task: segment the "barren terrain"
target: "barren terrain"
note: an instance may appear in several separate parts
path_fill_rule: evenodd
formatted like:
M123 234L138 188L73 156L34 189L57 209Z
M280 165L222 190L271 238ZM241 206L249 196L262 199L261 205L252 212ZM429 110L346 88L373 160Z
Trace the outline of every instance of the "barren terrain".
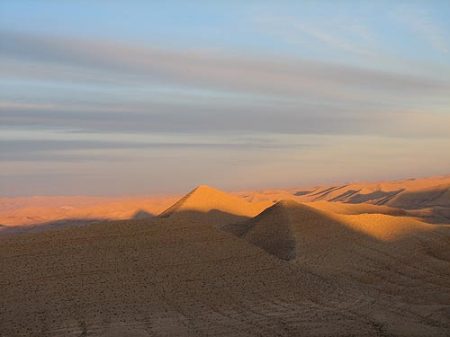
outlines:
M0 237L0 336L118 336L132 337L153 336L448 336L450 329L450 225L410 213L414 207L448 207L448 185L440 180L436 186L402 187L405 191L382 203L367 199L367 194L382 194L367 187L363 203L344 199L341 195L313 200L311 193L296 196L294 191L273 191L230 194L205 186L197 188L178 201L166 199L158 204L167 205L153 216L133 217L133 212L120 213L129 220L100 221L82 226L72 226L19 233L5 232ZM379 191L397 190L396 184L380 186ZM447 185L447 191L440 194L425 191L443 190ZM151 212L151 206L136 205ZM427 201L416 201L426 193ZM104 218L113 218L109 212Z

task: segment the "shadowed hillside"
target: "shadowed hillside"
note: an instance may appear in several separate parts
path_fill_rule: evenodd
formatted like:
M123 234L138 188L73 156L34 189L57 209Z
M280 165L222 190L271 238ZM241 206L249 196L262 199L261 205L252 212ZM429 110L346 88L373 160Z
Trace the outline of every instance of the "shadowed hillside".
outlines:
M438 226L422 223L412 218L375 214L347 215L334 214L289 200L279 202L252 219L240 224L227 225L225 229L283 260L287 260L328 277L347 279L397 295L414 296L410 289L413 284L421 289L422 295L429 294L433 297L436 292L440 293L442 303L450 303L450 287L447 283L450 277L450 226Z
M169 218L156 218L147 222L137 221L96 224L83 227L3 238L0 247L2 273L0 280L6 287L0 300L2 330L9 336L27 336L31 330L34 336L66 336L70 335L107 336L107 331L119 329L128 336L138 336L138 331L145 331L144 336L192 336L215 335L242 336L284 336L297 335L302 331L310 331L311 335L320 335L339 324L343 332L364 332L375 337L375 330L367 318L350 313L336 313L321 294L328 294L343 303L351 303L359 294L352 292L344 296L340 287L311 274L291 267L241 240L202 223L179 221Z

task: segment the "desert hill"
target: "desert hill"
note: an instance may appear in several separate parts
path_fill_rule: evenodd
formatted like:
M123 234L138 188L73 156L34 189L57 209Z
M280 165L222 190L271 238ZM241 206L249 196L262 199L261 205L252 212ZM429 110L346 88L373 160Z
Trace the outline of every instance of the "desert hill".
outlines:
M450 229L448 225L433 225L405 215L390 207L364 204L354 205L321 201L302 204L292 200L280 201L258 213L263 204L241 200L236 196L204 186L189 193L157 217L137 217L133 220L100 222L80 227L71 227L35 233L7 234L0 237L0 282L3 294L0 298L0 319L1 333L6 336L97 336L101 337L122 336L132 337L155 336L446 336L450 328ZM381 208L386 214L377 213Z
M250 201L262 201L269 200L273 202L290 199L300 202L330 202L338 204L343 203L349 205L361 205L360 212L364 208L369 209L368 205L379 206L378 212L373 206L370 212L383 213L407 213L429 222L442 223L450 223L450 176L447 176L400 180L399 181L372 183L354 183L339 185L332 185L316 186L283 190L270 190L255 192L241 192L241 196ZM331 207L351 210L348 206L329 206ZM357 206L352 209L357 210Z
M409 215L431 223L450 223L450 176L403 180L394 182L364 183L329 186L319 186L278 190L251 191L231 193L233 196L242 198L254 205L254 207L243 206L242 200L229 201L231 210L244 218L251 217L280 200L293 200L304 203L314 203L314 207L330 210L335 213L348 214L374 213L392 215ZM0 224L5 231L36 231L65 226L79 225L106 220L122 220L137 217L149 217L158 215L179 200L181 196L109 197L69 196L0 197ZM190 212L203 212L207 206L194 206ZM188 201L195 204L195 198ZM225 201L222 206L228 207ZM184 209L193 206L185 205Z
M421 282L414 278L427 279L431 294L439 288L443 299L450 302L449 287L446 283L450 274L446 269L450 258L450 225L439 226L423 223L413 218L378 214L341 215L327 211L307 205L288 200L279 202L267 209L256 217L244 223L226 226L225 229L281 259L290 261L328 277L348 278L384 291L390 289L398 294L402 293L406 282L410 285L416 283L417 287L421 287L423 292L427 291ZM394 281L393 270L405 275ZM412 273L414 277L409 279L405 276Z
M212 225L192 220L158 217L153 219L103 223L44 232L5 236L0 243L0 283L4 286L0 302L2 332L8 336L94 336L111 336L115 333L127 337L148 336L297 336L303 334L320 336L339 327L339 334L351 334L376 336L376 329L366 314L354 313L352 308L358 304L359 292L325 280L311 273L297 269L234 236L217 229Z
M271 204L270 202L261 202L251 203L239 197L221 191L205 185L203 185L194 189L178 201L172 206L160 214L160 217L167 217L183 219L198 219L206 221L215 225L222 225L235 222L255 216Z
M438 177L419 179L411 179L392 182L348 184L340 186L328 186L315 188L311 191L297 191L296 195L301 196L303 200L314 201L322 200L333 201L337 201L349 203L367 203L379 205L385 205L405 209L413 209L431 207L450 207L450 176Z

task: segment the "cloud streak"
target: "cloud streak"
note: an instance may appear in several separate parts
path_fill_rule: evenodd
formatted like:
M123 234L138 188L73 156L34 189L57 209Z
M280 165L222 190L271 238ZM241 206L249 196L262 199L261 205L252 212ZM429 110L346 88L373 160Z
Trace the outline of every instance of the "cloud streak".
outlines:
M47 92L55 90L51 97L32 100L32 90L21 100L7 99L0 101L0 121L2 125L14 127L28 127L35 126L99 132L169 132L176 133L227 132L319 134L414 134L416 129L406 130L397 121L409 115L408 111L417 111L415 104L446 102L443 98L450 89L448 82L435 79L292 58L243 56L194 51L185 52L101 41L60 38L2 31L0 35L1 42L0 55L5 65L0 72L8 78L25 81L31 77L49 85ZM106 92L103 96L91 92L89 97L80 92L73 97L61 92L61 83L71 86L74 80L82 85L93 84ZM146 92L148 86L170 88L165 95ZM197 91L207 90L201 96L190 94L194 87ZM388 119L391 125L400 125L399 130L393 130L385 123ZM185 90L186 95L177 103L177 95ZM108 85L98 85L104 80ZM439 120L446 121L445 115Z
M182 151L187 149L191 149L238 151L264 151L290 148L297 149L318 146L310 143L292 144L283 144L275 142L240 141L228 142L219 142L215 141L211 142L198 142L191 140L188 135L184 141L174 142L175 141L145 142L119 142L111 140L97 140L93 141L83 140L61 140L57 141L51 140L9 140L0 142L0 160L5 161L45 161L92 160L100 161L114 158L119 161L124 160L120 156L112 157L110 152L122 154L128 150L137 150L137 155L143 150L148 151L175 150ZM101 155L100 150L105 153Z
M403 5L399 11L394 14L397 19L408 27L409 30L428 43L433 48L437 51L446 54L449 52L449 44L448 37L435 21L432 20L429 13L425 10L411 5Z
M416 93L447 90L450 84L435 79L414 77L410 75L389 73L341 65L303 60L284 58L271 59L260 57L229 56L203 52L185 52L132 46L116 43L58 38L7 32L3 31L0 35L2 43L0 52L2 57L42 63L42 68L38 70L44 76L52 72L64 71L67 78L79 76L78 69L83 69L96 72L108 81L112 78L120 81L141 83L143 81L158 83L164 83L232 90L296 96L307 95L314 97L342 99L351 99L355 90L362 93L366 90L396 93ZM2 69L3 73L14 75L9 69Z
M346 32L352 35L371 43L373 39L372 35L360 24L348 22L341 22L333 25L334 29L326 23L321 25L308 23L289 16L278 16L270 14L256 18L256 23L263 28L263 31L273 34L295 44L306 45L304 40L305 36L310 37L331 48L363 56L369 56L374 55L373 50L356 42L343 37L335 33L337 27L345 27Z

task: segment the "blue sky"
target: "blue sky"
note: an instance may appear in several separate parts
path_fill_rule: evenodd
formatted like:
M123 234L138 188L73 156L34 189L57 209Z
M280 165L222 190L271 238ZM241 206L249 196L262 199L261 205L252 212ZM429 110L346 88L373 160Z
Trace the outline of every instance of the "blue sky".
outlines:
M181 192L197 184L209 184L228 189L237 189L303 185L354 180L374 180L450 173L450 165L450 121L450 3L446 1L250 1L246 2L220 1L168 1L160 2L134 1L19 1L0 2L0 185L2 195L69 194L143 194Z

